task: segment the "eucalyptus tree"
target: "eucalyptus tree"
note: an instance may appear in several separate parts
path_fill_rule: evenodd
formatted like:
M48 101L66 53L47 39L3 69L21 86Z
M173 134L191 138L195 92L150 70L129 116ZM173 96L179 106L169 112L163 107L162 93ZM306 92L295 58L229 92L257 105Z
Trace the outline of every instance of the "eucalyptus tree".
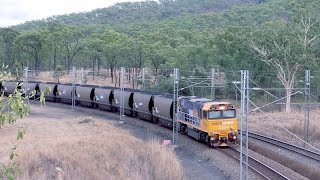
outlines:
M148 53L148 57L150 65L154 75L154 82L153 82L155 85L158 79L159 72L161 65L164 65L169 60L170 52L172 49L168 46L163 46L159 43L155 43L157 44L152 45L149 50Z
M2 45L3 52L4 56L4 61L2 62L10 67L14 64L15 60L15 55L14 42L17 37L18 35L19 37L19 32L11 28L2 28L4 29L0 29L0 37Z
M65 68L68 72L69 73L71 66L74 62L73 62L76 55L83 49L84 37L84 36L80 29L74 26L69 26L71 27L65 27L60 31L59 32L59 43L60 43L62 47L62 51L64 52L65 56Z
M320 3L317 1L308 1L300 2L301 1L290 4L294 6L292 8L293 14L290 21L284 19L276 21L267 22L262 28L255 33L255 40L251 45L252 48L260 58L259 59L276 70L278 78L286 90L286 111L290 112L290 106L292 91L294 87L296 78L300 70L305 67L316 65L316 58L314 53L314 49L319 49L319 29L320 25L319 12ZM305 6L301 9L302 3Z
M59 46L59 36L61 35L60 32L62 30L63 26L57 22L55 21L49 21L47 26L47 30L49 31L48 41L49 45L51 48L50 52L53 62L53 69L55 69L57 65L57 58Z
M95 67L97 66L98 73L99 73L102 63L103 47L106 42L101 39L101 36L95 33L93 34L87 38L85 40L84 47L85 45L84 52L88 58L89 57L91 60L92 70L94 74L95 71Z
M103 33L101 37L104 42L103 47L103 54L111 70L111 74L112 84L114 81L114 74L116 71L117 66L122 63L122 65L125 58L126 60L126 56L125 56L127 48L126 49L128 42L128 36L124 34L117 32L113 30L108 30Z
M17 37L15 42L18 47L25 53L29 55L33 61L33 67L36 69L34 70L39 70L40 65L42 60L41 53L43 45L43 39L41 36L40 32L27 32L22 34ZM29 64L30 66L32 65L30 64Z
M146 58L147 48L148 48L146 43L138 39L134 39L130 42L132 42L131 47L131 53L132 61L130 61L131 67L133 67L140 70L141 69L142 69L145 64Z

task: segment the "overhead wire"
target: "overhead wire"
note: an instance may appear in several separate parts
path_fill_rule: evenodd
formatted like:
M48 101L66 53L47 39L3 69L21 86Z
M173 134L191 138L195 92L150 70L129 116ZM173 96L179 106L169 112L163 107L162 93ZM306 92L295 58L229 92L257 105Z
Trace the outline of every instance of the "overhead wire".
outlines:
M260 86L254 81L250 78L248 79L256 86L268 94L272 96L277 99L279 99L279 98L268 91L264 88L263 88ZM314 125L320 128L320 126L315 123L311 121L308 122L310 122ZM317 98L317 99L319 98L311 94L309 95L313 97L311 98ZM298 114L299 114L296 110L292 109L292 110ZM305 89L303 88L297 88L300 89ZM318 106L320 106L319 104Z
M301 138L295 134L293 133L289 130L283 126L279 124L276 122L275 122L277 126L278 126L283 129L290 134L296 138L309 146L319 152L320 152L320 150L314 146L305 141ZM264 114L267 118L274 122L273 118L272 118L268 115L262 110L254 103L248 98L250 97L246 97L251 104L257 108L257 110L258 110ZM241 90L235 83L236 88L240 91L240 94L242 94Z

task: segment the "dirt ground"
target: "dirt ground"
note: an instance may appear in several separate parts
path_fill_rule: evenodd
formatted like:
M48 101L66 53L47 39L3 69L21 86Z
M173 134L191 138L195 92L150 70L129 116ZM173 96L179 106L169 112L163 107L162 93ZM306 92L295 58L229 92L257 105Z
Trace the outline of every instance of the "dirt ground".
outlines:
M168 138L166 134L155 134L148 130L140 126L132 126L128 124L118 125L117 119L111 118L107 116L95 115L82 112L79 110L72 111L71 106L65 105L51 104L49 103L47 107L43 108L34 102L31 106L32 111L30 117L20 120L15 125L6 125L1 131L1 137L7 137L5 138L0 138L0 162L3 163L8 162L10 152L12 147L16 146L17 148L16 152L19 156L17 157L29 162L35 155L37 159L39 157L33 153L43 149L51 155L53 153L49 150L59 147L77 140L77 144L70 143L68 147L73 147L82 148L78 144L81 142L78 137L89 138L92 142L91 136L86 137L86 134L94 132L102 134L95 134L95 136L106 135L98 131L92 131L92 129L99 127L112 134L122 133L126 138L129 134L135 140L133 140L137 145L142 146L140 143L149 142L155 139L158 142ZM200 159L188 151L182 148L175 148L175 154L182 168L183 175L184 179L228 179L220 170L207 163L202 159ZM16 136L17 128L23 126L26 130L26 135L22 141L17 141ZM59 155L68 159L72 154L66 154L64 153ZM175 167L179 167L179 165L172 165L171 169L175 172L181 170L174 170ZM117 132L110 127L118 127ZM127 174L123 173L120 177L126 177ZM60 148L59 151L63 151L67 149ZM156 164L161 164L158 159ZM165 177L157 177L160 179L166 178ZM72 151L73 153L77 153L77 151ZM28 179L23 177L20 179ZM97 153L100 157L102 155ZM87 159L92 157L90 155ZM135 179L131 177L130 179Z

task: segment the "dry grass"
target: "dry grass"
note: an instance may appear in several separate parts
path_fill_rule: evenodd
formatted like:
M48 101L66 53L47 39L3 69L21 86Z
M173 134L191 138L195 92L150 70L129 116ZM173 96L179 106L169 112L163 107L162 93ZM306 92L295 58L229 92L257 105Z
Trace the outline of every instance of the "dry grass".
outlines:
M60 175L55 168L60 168L64 173L63 177L66 179L182 179L182 169L173 152L169 149L165 147L160 147L158 142L150 142L147 144L127 138L122 141L117 141L115 137L107 136L98 140L94 137L79 139L55 145L55 148L34 152L30 152L20 155L19 163L22 168L22 173L17 179L56 179Z
M79 84L88 84L92 85L109 86L119 87L119 72L114 73L114 79L113 83L112 80L110 76L110 73L107 73L107 70L101 70L101 74L103 74L103 76L97 76L97 74L94 75L96 76L92 76L92 74L88 75L86 70L85 72L84 70L84 77L82 74L82 70L78 70L76 74L76 78L75 82ZM53 71L47 71L39 72L37 75L35 71L31 71L28 76L29 77L28 79L33 81L50 82L58 82L58 80L55 76ZM60 83L72 83L73 79L73 75L71 70L69 74L65 71L64 71L60 77L59 80ZM132 81L130 82L129 83L128 78L129 77L125 76L125 80L124 86L127 88L132 88ZM135 84L135 88L140 88L140 84L139 86L136 81ZM21 77L20 80L24 80L24 77Z
M292 112L288 113L282 112L278 112L276 113L267 113L266 115L259 113L249 115L249 130L255 132L267 135L268 136L288 141L291 141L299 145L303 145L303 142L289 133L284 129L286 129L299 137L303 139L304 120L304 116L303 112ZM320 149L320 121L317 120L320 118L320 110L312 110L310 114L310 127L309 131L310 143L314 146Z
M21 126L25 126L27 130L27 135L24 140L19 143L18 150L19 157L17 159L20 169L20 173L16 179L183 179L183 174L182 167L173 150L167 147L162 147L157 140L150 140L150 142L144 142L134 137L125 131L115 127L108 122L98 119L94 119L75 115L68 110L59 110L51 111L51 115L48 116L49 108L41 110L37 110L35 115L12 126L8 126L0 130L4 133L0 136L8 138L0 138L0 144L6 145L0 147L0 151L5 153L0 153L0 160L8 158L9 148L13 146L11 142L14 142L16 131L13 127ZM62 115L64 113L70 113L59 120L52 116L56 114Z

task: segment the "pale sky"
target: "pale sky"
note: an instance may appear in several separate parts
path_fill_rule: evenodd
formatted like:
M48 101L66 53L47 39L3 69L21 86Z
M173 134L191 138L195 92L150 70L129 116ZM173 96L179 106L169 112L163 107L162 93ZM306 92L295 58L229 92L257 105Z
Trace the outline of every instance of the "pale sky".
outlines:
M142 0L0 0L0 27L7 27L7 26L20 24L26 21L43 19L49 17L53 15L58 15L67 14L75 12L80 12L89 11L98 8L108 7L116 3L121 2L125 2L144 1Z

